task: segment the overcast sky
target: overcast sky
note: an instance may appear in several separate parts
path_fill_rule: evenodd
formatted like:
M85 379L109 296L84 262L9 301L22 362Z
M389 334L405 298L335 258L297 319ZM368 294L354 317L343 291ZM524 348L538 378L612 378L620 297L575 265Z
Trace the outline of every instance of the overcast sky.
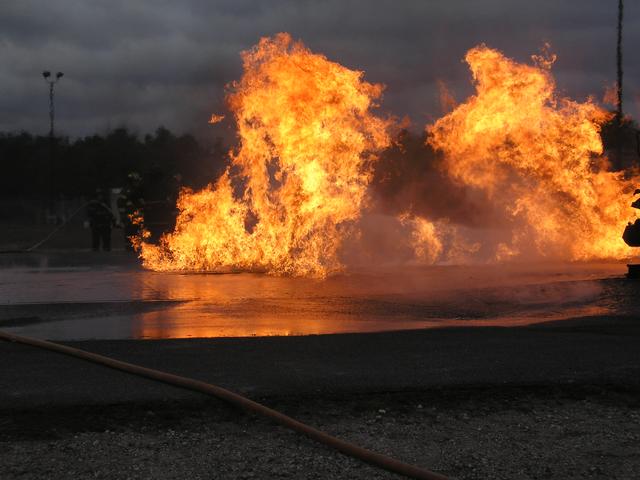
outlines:
M45 134L48 129L48 91L41 74L42 70L63 71L65 75L56 88L57 131L75 137L125 125L143 134L162 124L176 131L214 136L228 125L207 126L211 112L221 112L225 84L241 76L240 51L251 47L261 37L284 31L303 41L309 48L351 68L365 70L367 80L387 85L382 108L397 116L408 115L417 129L440 115L437 81L444 81L459 101L471 92L468 69L461 61L467 49L483 42L520 61L526 61L548 40L559 59L553 69L562 93L580 100L591 94L601 99L605 86L615 82L617 0L386 0L277 1L217 0L166 1L162 0L1 0L0 13L0 131L26 130ZM637 117L640 105L640 68L636 46L640 44L640 2L627 0L625 7L625 109Z

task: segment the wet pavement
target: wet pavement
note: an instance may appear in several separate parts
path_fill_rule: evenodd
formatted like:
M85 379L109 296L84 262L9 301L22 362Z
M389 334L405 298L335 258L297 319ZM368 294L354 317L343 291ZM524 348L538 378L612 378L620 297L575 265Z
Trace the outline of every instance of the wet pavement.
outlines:
M81 349L222 386L238 392L348 440L460 478L637 478L638 464L637 432L640 371L638 282L624 279L624 264L529 265L407 268L351 272L322 281L249 274L221 275L158 273L142 270L135 259L121 252L106 255L81 252L0 256L0 329L57 340ZM387 478L318 447L206 397L24 345L0 342L0 434L8 478L43 478L67 476L118 478L185 478L225 472L226 478L269 478L287 475L297 478ZM188 338L228 336L250 338Z
M355 332L369 332L459 326L514 326L579 317L610 315L627 315L635 310L634 289L624 278L625 264L546 264L498 266L448 266L391 268L353 271L322 280L299 278L286 278L250 273L226 274L163 273L143 270L134 256L124 252L96 253L87 251L0 255L0 328L15 333L56 340L191 338L304 335Z

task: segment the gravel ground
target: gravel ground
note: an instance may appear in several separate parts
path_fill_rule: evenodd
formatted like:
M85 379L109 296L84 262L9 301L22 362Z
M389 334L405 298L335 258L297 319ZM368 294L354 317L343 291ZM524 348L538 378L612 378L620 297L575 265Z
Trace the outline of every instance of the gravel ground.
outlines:
M422 392L383 393L328 397L274 397L258 400L335 435L374 450L461 479L619 478L624 479L640 478L640 391L591 386L538 387L449 388ZM131 479L270 478L327 479L339 478L372 479L397 477L362 464L260 418L237 411L217 401L195 400L181 402L62 408L44 411L0 412L0 477L6 479L77 478Z

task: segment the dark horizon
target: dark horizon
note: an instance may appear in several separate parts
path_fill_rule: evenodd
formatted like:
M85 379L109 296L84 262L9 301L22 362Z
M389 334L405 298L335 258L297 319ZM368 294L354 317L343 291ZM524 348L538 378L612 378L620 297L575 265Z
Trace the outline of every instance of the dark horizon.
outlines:
M441 115L438 84L443 81L459 102L472 92L470 73L462 60L467 49L484 42L520 62L528 62L546 41L559 58L552 69L560 94L582 101L590 95L600 102L606 89L616 81L616 42L617 2L588 1L568 2L491 1L482 3L461 1L444 5L438 2L375 2L323 3L279 1L265 5L234 1L204 2L193 0L179 7L168 2L111 2L108 7L82 4L69 0L51 4L34 0L0 6L2 54L5 71L0 80L1 102L0 131L26 131L44 135L48 130L48 90L40 74L44 69L66 73L56 88L56 132L73 138L107 131L123 126L142 135L162 125L177 133L192 133L201 139L219 136L233 138L233 121L212 126L207 124L210 115L224 110L224 86L242 75L240 54L262 38L285 30L304 42L310 49L348 67L364 71L366 80L387 85L380 112L410 118L415 132ZM640 7L629 2L625 8L623 47L627 53L624 66L625 112L638 118L640 70L632 61L632 48L639 40Z

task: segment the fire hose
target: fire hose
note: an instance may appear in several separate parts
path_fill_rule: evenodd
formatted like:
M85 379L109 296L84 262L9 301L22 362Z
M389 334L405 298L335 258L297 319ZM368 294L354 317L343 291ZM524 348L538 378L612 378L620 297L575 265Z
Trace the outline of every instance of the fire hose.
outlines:
M0 251L0 253L28 253L36 249L45 243L68 224L72 218L76 215L92 202L86 202L70 214L62 223L52 230L50 231L48 235L38 242L27 248L15 250L4 250ZM111 212L110 208L101 202L100 203L103 207L109 209Z
M91 202L87 202L78 208L63 222L54 229L45 237L40 241L25 250L25 252L30 252L34 250L43 244L51 238L55 234L60 230L77 214L87 206ZM105 208L109 208L101 202L99 203Z
M268 407L227 389L190 378L148 368L79 349L56 343L13 334L0 330L0 340L27 345L51 351L83 360L137 376L150 379L162 383L212 396L245 410L264 416L289 429L301 433L314 440L347 455L379 468L414 479L425 480L447 480L448 477L405 463L385 455L374 452L337 438Z
M28 248L13 250L0 250L0 254L4 253L7 254L24 253L28 253L33 251L38 248L46 242L67 225L73 217L74 217L92 202L86 202L71 213L62 223L57 226L52 230L42 239ZM111 208L103 202L98 202L99 205L110 212L112 212Z

